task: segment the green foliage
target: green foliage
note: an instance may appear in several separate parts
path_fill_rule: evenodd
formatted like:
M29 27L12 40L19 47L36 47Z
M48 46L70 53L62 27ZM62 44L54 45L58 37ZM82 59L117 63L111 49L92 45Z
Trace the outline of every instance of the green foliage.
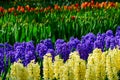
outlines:
M74 11L57 11L57 10L53 12L42 12L37 14L33 12L29 13L29 12L22 14L17 15L19 16L14 16L14 14L6 14L2 17L0 19L0 42L8 42L12 44L17 41L20 42L32 40L34 40L36 44L37 43L42 39L51 38L53 42L57 39L59 38L63 38L66 40L70 40L68 39L72 36L80 38L81 36L86 34L90 32L96 33L100 32L100 33L104 32L109 29L111 29L114 31L119 24L120 26L120 9L110 8L112 9L103 9L81 10L80 12ZM75 19L70 18L74 15Z

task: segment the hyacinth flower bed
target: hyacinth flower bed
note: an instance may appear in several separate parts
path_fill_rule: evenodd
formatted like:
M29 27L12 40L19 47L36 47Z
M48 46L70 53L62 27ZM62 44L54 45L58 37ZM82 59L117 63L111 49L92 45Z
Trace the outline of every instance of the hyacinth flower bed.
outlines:
M21 79L24 77L19 77L28 72L29 71L27 67L29 64L29 67L34 67L34 61L38 63L35 64L35 67L39 67L38 76L35 76L41 78L40 77L40 76L46 80L47 78L54 79L54 78L59 79L68 78L66 77L61 77L64 75L58 77L59 74L51 73L49 71L54 67L48 65L51 65L52 65L52 62L58 61L54 64L57 65L59 60L61 65L64 63L63 70L65 66L69 66L67 65L68 63L70 64L69 61L70 53L77 51L76 54L79 58L79 60L76 56L75 60L76 58L78 62L75 67L78 68L79 66L84 66L84 69L80 69L83 73L78 74L78 77L77 74L75 80L77 79L80 80L85 78L88 77L89 80L90 76L94 76L90 73L86 73L86 77L84 76L87 70L91 72L91 69L93 72L97 72L93 69L100 71L98 67L94 68L90 67L92 66L92 64L99 66L99 67L107 65L117 64L116 60L118 59L118 63L119 62L119 58L115 58L114 59L115 62L108 62L108 64L105 64L107 61L104 63L101 61L101 65L97 65L97 62L90 62L93 61L95 59L101 60L100 56L99 58L99 53L101 54L102 52L106 54L102 54L103 56L108 55L109 59L108 61L111 59L110 56L113 58L114 56L118 57L120 51L118 50L120 47L120 27L118 27L115 34L110 30L106 31L106 33L99 33L96 35L92 34L94 33L89 33L84 36L82 36L81 40L78 39L73 37L67 42L66 42L62 39L58 39L54 45L50 39L42 40L35 46L33 41L27 42L21 42L23 43L16 42L13 46L7 43L3 44L0 44L0 68L1 76L4 80L7 76L11 77L12 80L14 79L21 78L20 80L30 80L26 77L30 77L29 75L34 75L31 71L28 76L27 74L25 78L27 79ZM114 76L118 79L117 73L119 72L119 65L118 67L114 65L113 68L113 69L111 67L107 66L108 68L104 67L107 68L104 70L108 70L108 73L104 73L103 80L107 77L108 78L112 80L113 77L114 79ZM15 68L19 68L20 65L20 69L24 71L26 72L22 74L22 71L20 74L16 74L20 72L12 72L12 64L13 66L13 70L15 69L19 71L19 70ZM94 55L94 49L95 49L96 57L97 58L88 58L92 56L89 55ZM112 76L108 69L112 69L112 70L110 70L114 72ZM95 78L100 78L99 73L98 71L98 75L96 74L97 77ZM58 58L59 57L57 57L57 61L55 56L60 56L60 60ZM73 65L69 65L70 66L74 69L74 67ZM101 49L101 50L102 51L98 50L95 48ZM17 63L13 63L17 61L19 62ZM56 68L60 69L59 66ZM31 63L31 60L35 60L33 61ZM68 74L66 73L62 72L64 73L62 74ZM52 75L56 75L57 77L56 77ZM79 75L84 75L82 76L80 77ZM49 72L44 72L44 71L48 71ZM116 67L114 70L114 66ZM93 51L93 54L89 54L92 53ZM73 63L75 63L74 60ZM73 79L75 77L74 75ZM116 48L118 49L113 49ZM46 54L49 53L51 54ZM46 57L44 56L47 55ZM47 65L44 64L49 64ZM85 68L88 67L90 68ZM78 71L80 70L75 70ZM58 72L60 71L55 71ZM70 73L73 74L75 73ZM36 79L39 80L38 78ZM98 52L98 56L97 54ZM48 59L48 63L47 61ZM9 72L9 76L8 74Z
M120 78L119 71L120 73L120 60L119 58L120 54L120 50L118 48L111 50L110 50L103 52L99 49L95 48L93 51L89 56L87 60L87 63L85 60L81 59L78 52L71 52L69 56L69 57L65 63L63 59L61 59L59 55L55 56L55 58L53 62L51 53L48 53L44 55L43 64L42 72L40 69L41 66L37 63L33 62L35 61L33 60L26 66L23 65L19 59L18 62L14 62L10 67L10 71L7 74L6 79L9 80L119 80Z
M84 2L81 4L77 4L79 3L68 5L64 5L60 6L56 4L54 6L42 7L32 7L28 5L22 6L18 5L20 6L13 7L6 9L2 7L0 7L0 16L1 14L0 21L0 43L8 42L12 44L13 44L16 42L20 42L34 40L36 45L37 42L38 44L40 40L43 39L51 38L52 42L54 42L59 38L63 39L67 41L68 41L71 36L78 37L76 38L81 38L81 36L86 34L90 32L92 32L96 35L99 31L101 33L106 31L109 29L113 30L114 33L116 28L119 24L120 26L120 4L116 2L100 2L102 3L95 2L97 3L90 1L92 2ZM71 32L74 32L72 35ZM115 16L110 16L113 15Z
M13 79L27 80L31 79L38 80L41 78L45 80L78 80L107 80L119 80L119 74L120 67L118 65L120 64L119 59L120 54L120 50L116 49L110 50L107 51L102 53L102 51L98 49L95 49L92 54L90 54L89 58L88 56L88 60L87 64L82 58L81 60L78 52L74 52L70 54L69 58L64 64L64 62L59 56L55 56L55 59L53 63L52 58L50 53L49 53L44 56L43 65L43 77L40 75L41 71L39 69L40 66L36 63L35 65L33 62L33 61L25 67L20 63L14 63L11 67L11 71L8 75L9 78L15 80ZM20 72L20 69L24 70L22 71L24 72ZM20 77L23 75L25 75L25 77ZM34 69L31 69L32 68ZM16 69L18 70L15 70ZM27 74L29 75L26 75Z

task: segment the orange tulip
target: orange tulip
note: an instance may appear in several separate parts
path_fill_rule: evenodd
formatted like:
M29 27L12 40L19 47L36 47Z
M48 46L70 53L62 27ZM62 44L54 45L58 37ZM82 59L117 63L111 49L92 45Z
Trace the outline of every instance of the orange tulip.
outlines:
M72 6L68 6L68 10L72 10Z
M27 5L24 7L29 11L30 11L30 7L31 6Z
M100 8L100 3L96 2L95 6L96 8Z
M60 8L61 7L56 4L54 6L55 11L56 10L59 10Z
M68 6L64 6L64 10L67 10Z
M18 6L17 9L17 11L20 11L21 7L22 6Z
M22 6L20 10L23 14L25 11L24 6L23 8Z

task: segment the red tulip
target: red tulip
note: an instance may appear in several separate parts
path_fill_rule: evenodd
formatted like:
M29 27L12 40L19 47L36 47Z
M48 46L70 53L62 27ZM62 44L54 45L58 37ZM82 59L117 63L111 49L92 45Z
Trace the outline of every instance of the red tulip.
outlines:
M22 6L18 6L17 9L17 11L20 11L21 7Z
M30 11L34 11L35 9L36 8L31 8Z
M51 6L49 6L48 5L47 10L50 10L51 8Z
M75 16L71 16L71 19L74 20L75 20Z
M78 8L79 4L77 3L76 2L75 7Z
M0 7L0 12L4 12L4 8L2 7Z

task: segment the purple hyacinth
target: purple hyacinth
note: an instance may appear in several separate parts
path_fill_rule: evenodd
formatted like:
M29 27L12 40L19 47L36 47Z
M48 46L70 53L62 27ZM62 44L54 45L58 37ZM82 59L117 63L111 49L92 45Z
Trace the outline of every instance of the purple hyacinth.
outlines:
M14 44L15 56L15 60L18 61L18 59L22 60L22 62L25 66L26 65L32 60L35 59L35 48L33 42L34 41L30 41L30 42L16 43Z
M88 54L86 44L82 43L81 45L81 43L77 45L77 49L76 49L79 53L81 58L85 60L87 60L88 56Z
M51 53L51 54L53 57L56 56L55 51L53 49L49 49L48 48L47 53Z
M106 37L105 40L105 45L106 49L109 49L110 47L110 41L111 37Z
M52 60L54 60L54 58L56 55L54 50L53 49L49 49L48 48L47 53L50 53L52 56Z
M104 38L105 40L105 35L104 34L100 34L96 36L98 37L97 38L95 42L94 43L94 49L97 48L102 49L100 50L104 51L105 42Z
M31 42L26 42L25 55L25 61L24 62L26 66L31 60L35 59L35 48L33 42L34 41L29 41Z
M118 26L116 30L116 32L119 32L120 30L120 26Z
M6 43L4 44L0 44L0 74L3 72L5 72L5 66L7 69L8 65L8 62L9 58L7 55L11 54L9 53L12 52L13 48L10 44ZM11 64L12 62L12 60L9 61ZM14 60L13 59L13 61L14 61Z
M70 53L70 50L68 44L64 42L65 43L59 44L57 44L56 47L56 54L61 56L62 60L63 58L65 62L68 58Z
M94 47L94 42L92 42L88 40L87 39L85 43L84 43L86 47L87 51L86 50L87 54L88 54L92 52Z
M17 54L13 51L9 51L6 56L7 62L8 64L9 62L14 63L15 61L15 54Z
M72 37L71 37L69 42L67 43L69 48L71 52L75 50L77 46L80 42L81 41L76 38Z
M3 55L4 51L4 44L0 44L0 75L4 70L4 53Z
M113 37L114 35L113 36L113 31L112 30L108 30L106 33L106 36Z
M53 49L53 45L51 39L44 39L46 40L41 40L40 43L42 43L46 46L47 46L48 49Z
M106 35L105 33L102 33L102 38L105 39Z
M88 34L84 36L85 41L88 40L91 42L94 42L96 40L96 36L92 33L88 33Z
M28 51L25 55L25 59L24 63L25 67L29 62L30 64L30 61L35 59L35 55L34 52L30 51Z
M57 39L55 43L55 46L57 46L57 45L65 43L66 42L62 39Z
M119 36L120 38L120 26L118 26L116 30L115 36Z
M97 48L102 50L103 52L104 50L104 45L102 41L98 40L97 39L94 43L94 49Z
M29 50L30 51L34 52L35 51L35 47L34 46L33 41L29 41L31 42L26 42L25 48L25 52L26 54Z
M15 56L15 60L18 61L19 59L22 60L22 63L25 64L24 59L25 61L25 49L26 43L24 42L22 43L16 43L14 44Z
M85 36L82 36L81 39L81 43L85 43Z
M6 52L13 50L13 48L10 44L6 43L5 42L4 47Z
M116 36L115 39L116 47L117 45L120 49L120 36Z
M110 48L113 49L116 47L115 38L111 38L110 41Z
M47 52L48 49L46 45L42 43L38 43L40 44L37 44L36 51L37 52L40 59L43 59L43 57Z

